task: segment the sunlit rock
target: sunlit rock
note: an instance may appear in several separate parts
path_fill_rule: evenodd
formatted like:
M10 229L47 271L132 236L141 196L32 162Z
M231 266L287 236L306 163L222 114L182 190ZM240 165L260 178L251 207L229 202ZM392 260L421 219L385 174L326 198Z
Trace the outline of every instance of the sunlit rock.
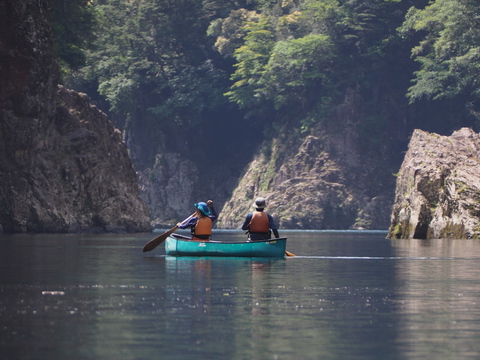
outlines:
M416 238L420 239L441 238L480 238L480 232L480 135L468 128L463 128L449 136L442 136L416 129L411 138L410 144L397 179L395 201L392 214L389 238Z

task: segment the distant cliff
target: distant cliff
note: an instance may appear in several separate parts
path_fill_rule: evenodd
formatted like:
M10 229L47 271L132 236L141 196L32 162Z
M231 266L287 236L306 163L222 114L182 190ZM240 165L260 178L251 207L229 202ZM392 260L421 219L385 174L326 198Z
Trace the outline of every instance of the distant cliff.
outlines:
M140 199L136 175L119 132L115 129L105 114L89 104L87 96L58 87L58 68L54 59L49 25L46 20L49 13L48 2L32 0L10 0L0 2L0 224L5 232L71 232L94 231L145 231L150 229L145 205Z
M480 135L468 128L463 128L449 136L444 136L419 130L414 132L397 180L395 199L388 238L415 238L420 239L443 238L480 238Z

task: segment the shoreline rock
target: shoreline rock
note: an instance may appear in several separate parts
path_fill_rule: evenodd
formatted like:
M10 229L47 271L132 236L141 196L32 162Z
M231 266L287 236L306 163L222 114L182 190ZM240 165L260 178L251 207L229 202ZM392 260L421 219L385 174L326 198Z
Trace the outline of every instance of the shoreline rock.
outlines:
M448 136L443 136L416 129L412 135L411 140L397 179L395 198L388 235L388 238L417 239L452 238L462 239L480 238L480 135L468 128L463 128Z

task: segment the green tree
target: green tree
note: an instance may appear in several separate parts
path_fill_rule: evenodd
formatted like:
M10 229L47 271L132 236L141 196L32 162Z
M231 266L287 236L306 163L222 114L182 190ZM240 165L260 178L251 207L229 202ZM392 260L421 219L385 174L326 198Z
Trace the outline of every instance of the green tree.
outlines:
M98 20L96 48L88 53L87 66L70 79L75 88L89 88L89 94L93 96L92 88L98 91L97 102L104 98L109 104L108 110L118 126L125 130L125 136L131 150L132 157L139 167L149 166L155 154L164 149L177 149L187 141L177 141L183 135L192 133L189 145L184 145L183 152L189 151L184 146L194 147L193 142L199 142L208 122L217 123L226 119L237 119L229 113L236 110L222 94L228 90L229 76L225 71L225 60L214 51L212 41L206 32L212 17L197 0L99 0L95 4ZM222 117L222 112L229 114Z
M288 108L294 111L303 110L307 103L311 101L318 101L318 95L331 89L330 81L333 70L334 48L328 35L320 34L310 34L301 38L276 42L268 63L264 77L265 89L267 93L266 97L272 97L277 109ZM313 97L308 94L315 93Z
M198 107L205 106L203 96L207 93L214 94L213 84L219 85L217 79L223 75L210 66L204 39L208 22L204 17L204 13L198 1L188 0L104 0L97 6L102 25L99 31L102 35L98 45L98 50L90 53L89 67L84 69L84 76L98 81L98 91L110 102L110 110L127 117L137 112L137 108L151 109L158 121L164 115L170 119L175 119L183 125L197 121L200 114ZM215 80L207 80L200 86L199 78L212 76ZM183 116L187 108L191 109L189 116ZM191 74L196 74L197 78L194 82Z
M68 72L67 67L75 70L86 64L86 59L85 50L90 49L95 39L94 32L96 17L95 9L90 0L51 0L52 12L51 23L56 53L58 58L61 62L64 72Z
M469 100L478 102L480 93L480 16L478 12L478 1L470 0L437 0L422 10L411 8L400 31L405 36L413 32L419 32L423 34L420 43L412 49L412 55L420 64L420 69L415 74L414 85L409 88L408 96L412 102L424 97L435 100L460 96L466 96Z
M238 104L242 108L252 107L254 104L259 105L267 99L262 94L262 77L266 71L267 65L272 51L275 44L275 38L272 26L269 18L265 16L259 16L257 22L253 21L247 22L244 26L246 33L244 40L245 44L235 50L234 55L237 62L234 66L236 69L231 78L234 82L230 91L225 94L232 101Z
M243 9L234 10L225 18L219 18L212 21L207 31L207 35L215 39L214 48L225 58L234 57L234 53L236 49L243 45L244 39L249 28L244 24L258 22L259 18L259 14L255 11L251 11L241 8Z

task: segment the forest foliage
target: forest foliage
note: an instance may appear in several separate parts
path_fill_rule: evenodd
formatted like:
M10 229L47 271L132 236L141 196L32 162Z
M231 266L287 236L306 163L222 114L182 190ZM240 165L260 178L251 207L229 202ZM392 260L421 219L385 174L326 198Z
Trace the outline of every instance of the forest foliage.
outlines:
M259 0L52 0L53 16L52 20L58 53L64 67L63 80L68 86L87 92L98 103L108 104L106 109L126 132L128 138L135 144L148 143L152 148L140 150L136 155L137 163L146 167L161 146L178 147L178 132L192 140L190 146L204 146L206 151L217 151L226 144L254 143L273 135L276 130L287 126L305 133L320 122L328 120L328 114L342 99L347 89L353 89L363 96L366 115L364 119L365 136L374 137L390 130L396 109L390 103L403 107L409 128L431 127L427 130L453 129L459 125L477 127L480 105L480 23L477 0Z

